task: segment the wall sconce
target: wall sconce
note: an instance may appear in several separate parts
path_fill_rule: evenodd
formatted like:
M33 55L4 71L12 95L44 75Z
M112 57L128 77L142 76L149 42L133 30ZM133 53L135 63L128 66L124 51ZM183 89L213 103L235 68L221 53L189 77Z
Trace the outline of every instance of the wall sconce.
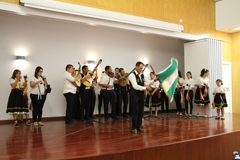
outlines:
M16 56L16 60L25 60L25 56Z
M88 59L87 64L95 64L95 61L93 60L89 60Z

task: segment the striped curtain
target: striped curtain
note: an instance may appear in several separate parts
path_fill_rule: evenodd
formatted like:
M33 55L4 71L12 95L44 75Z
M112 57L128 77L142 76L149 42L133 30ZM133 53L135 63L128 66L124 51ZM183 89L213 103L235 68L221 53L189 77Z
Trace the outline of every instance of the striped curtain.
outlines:
M209 95L210 101L212 104L213 96L213 91L216 86L216 80L218 79L222 79L223 60L222 55L223 57L222 48L222 41L220 40L208 38L208 68L210 72L209 77L210 82ZM209 107L209 111L208 113L210 117L212 116L216 116L217 114L215 109L214 111L211 107L211 103Z

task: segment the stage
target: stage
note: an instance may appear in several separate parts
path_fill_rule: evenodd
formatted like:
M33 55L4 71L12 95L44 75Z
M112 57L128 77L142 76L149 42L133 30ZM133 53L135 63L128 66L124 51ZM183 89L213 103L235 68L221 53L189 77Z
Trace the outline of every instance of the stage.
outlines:
M91 124L78 121L73 125L65 125L64 119L43 121L45 126L34 127L33 125L29 127L20 122L20 128L15 128L12 123L0 123L0 159L82 159L99 159L104 160L108 159L115 160L129 159L134 160L144 159L155 160L178 159L205 160L209 159L214 160L229 160L233 159L233 151L240 151L240 114L226 114L226 120L216 120L212 118L203 119L203 118L196 119L196 117L188 118L184 117L180 118L171 113L169 117L159 115L160 120L155 119L145 120L143 127L147 133L139 133L135 134L131 133L131 123L126 121L113 122L110 118L104 125L96 123ZM104 118L100 118L100 122L104 122Z

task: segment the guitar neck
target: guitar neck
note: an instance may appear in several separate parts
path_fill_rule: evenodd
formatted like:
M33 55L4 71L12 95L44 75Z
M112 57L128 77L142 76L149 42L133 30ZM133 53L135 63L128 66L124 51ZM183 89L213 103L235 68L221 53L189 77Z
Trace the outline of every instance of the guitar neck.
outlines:
M135 68L125 77L126 79L135 69Z
M94 74L95 70L99 65L102 61L101 58L95 67L91 74L91 76Z

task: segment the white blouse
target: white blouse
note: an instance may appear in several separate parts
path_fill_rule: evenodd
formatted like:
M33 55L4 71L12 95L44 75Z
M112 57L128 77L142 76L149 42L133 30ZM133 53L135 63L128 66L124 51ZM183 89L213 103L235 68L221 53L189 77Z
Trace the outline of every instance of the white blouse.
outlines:
M196 80L195 84L199 85L204 86L204 83L208 85L206 86L209 86L209 78L206 77L204 80L202 77L200 77Z
M194 86L194 80L190 78L191 79L186 79L184 82L184 84L185 90L190 89L188 90L192 90ZM188 86L189 84L190 86L191 87Z
M31 93L32 94L38 95L38 90L39 92L38 85L39 85L41 95L45 95L44 83L45 83L42 78L42 77L37 78L34 76L33 76L30 81L31 82L35 82L33 83L40 81L41 79L42 83L42 84L39 83L33 87L32 86Z
M160 83L161 82L157 81L150 85L151 88L159 88L159 85Z
M181 83L184 83L184 79L182 78L180 78L179 81ZM177 87L175 88L180 87L179 84L179 83L177 83Z
M23 89L23 84L21 80L19 81L21 82L18 82L15 88L19 88L19 84L21 89L22 87ZM10 84L11 86L11 84L16 82L17 78L13 79L14 78L10 78L9 82Z
M222 92L226 93L227 91L225 87L223 86L217 87L219 86L215 87L214 92L214 93L218 93Z

